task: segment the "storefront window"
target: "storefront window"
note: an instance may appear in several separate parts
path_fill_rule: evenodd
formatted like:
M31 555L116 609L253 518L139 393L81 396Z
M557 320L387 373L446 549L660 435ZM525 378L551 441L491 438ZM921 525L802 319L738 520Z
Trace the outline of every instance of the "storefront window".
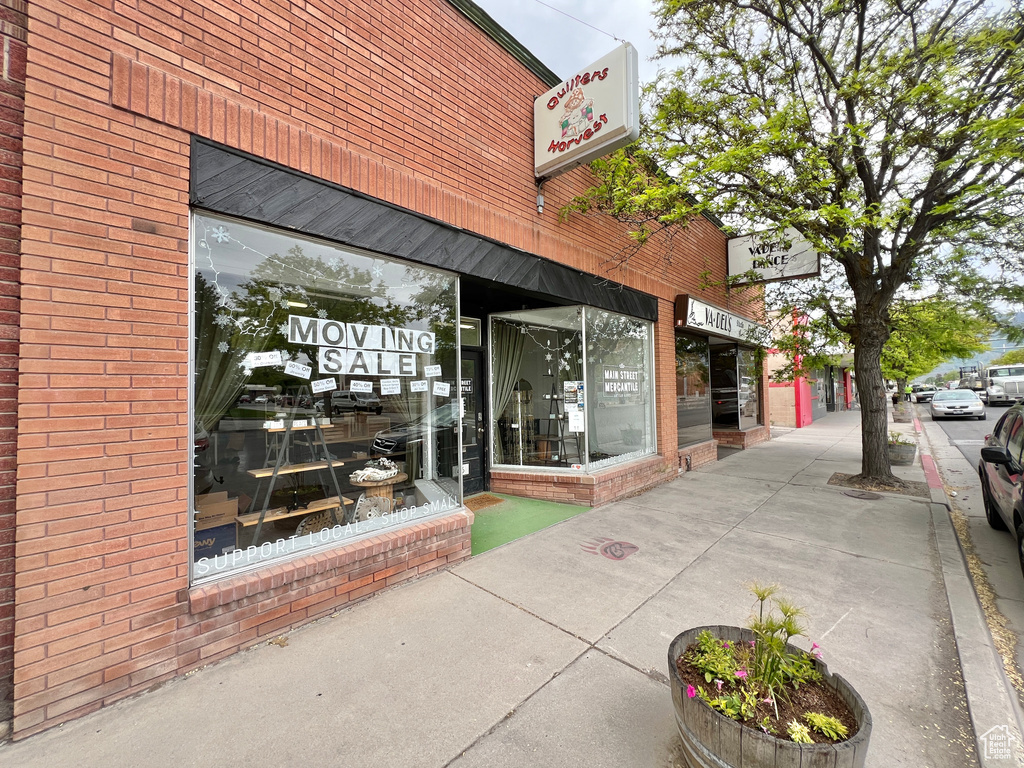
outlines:
M506 313L491 316L492 424L494 464L552 467L589 471L655 452L652 380L651 323L590 307L557 307L548 309Z
M457 278L449 274L230 219L196 213L192 222L192 246L195 265L193 427L195 437L193 487L193 577L203 580L293 554L402 525L457 508L462 500L457 470L458 432Z
M588 412L590 469L596 469L606 465L652 453L656 450L653 410L653 362L651 346L652 333L650 323L623 315L589 308L586 317L587 375L589 390L595 394Z
M759 422L759 377L756 368L754 349L739 347L737 354L737 360L739 379L738 403L740 428L745 429L757 426Z
M491 326L493 430L495 464L561 467L585 464L585 444L584 423L578 393L582 386L582 307L558 307L547 309L492 315Z
M693 337L678 333L675 337L676 357L676 397L678 448L712 439L709 357L708 339Z

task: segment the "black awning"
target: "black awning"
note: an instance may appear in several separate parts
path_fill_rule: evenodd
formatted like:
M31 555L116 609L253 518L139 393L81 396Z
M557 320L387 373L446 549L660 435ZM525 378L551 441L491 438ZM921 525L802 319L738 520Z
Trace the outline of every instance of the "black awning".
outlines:
M190 204L207 210L324 238L331 241L506 285L531 293L551 296L555 303L584 304L652 321L658 320L658 298L601 277L576 270L330 183L196 137L192 143Z

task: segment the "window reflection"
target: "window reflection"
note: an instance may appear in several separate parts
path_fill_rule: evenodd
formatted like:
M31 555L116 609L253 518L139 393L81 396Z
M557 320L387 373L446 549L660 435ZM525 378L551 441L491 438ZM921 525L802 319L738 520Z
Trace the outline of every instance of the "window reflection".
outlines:
M675 338L676 354L676 401L678 440L678 448L712 439L709 356L708 340L677 333Z

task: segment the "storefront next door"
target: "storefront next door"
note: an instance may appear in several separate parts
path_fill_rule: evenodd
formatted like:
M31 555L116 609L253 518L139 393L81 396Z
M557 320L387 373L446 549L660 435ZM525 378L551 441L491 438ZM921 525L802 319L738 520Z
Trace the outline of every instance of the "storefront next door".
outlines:
M463 408L462 422L463 426L462 453L463 483L463 492L466 496L484 491L484 454L486 419L483 385L483 352L463 349L461 359L461 370L460 385Z

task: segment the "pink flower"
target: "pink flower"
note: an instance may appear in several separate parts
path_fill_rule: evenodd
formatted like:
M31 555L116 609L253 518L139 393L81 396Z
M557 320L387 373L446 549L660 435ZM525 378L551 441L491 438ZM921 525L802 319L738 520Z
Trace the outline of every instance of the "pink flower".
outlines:
M774 702L773 698L770 696L763 699L763 703L769 704L773 704Z
M691 683L687 688L687 695L690 699L694 698L697 694L695 687Z
M744 669L740 669L742 670L739 670L735 673L736 677L741 678L746 678L748 674L748 672Z
M722 647L724 648L728 648L730 647L730 643L727 641L723 641Z
M756 647L756 641L752 640L750 640L749 643L752 648Z
M721 692L723 685L724 684L722 680L718 679L714 681L716 685L719 692Z

